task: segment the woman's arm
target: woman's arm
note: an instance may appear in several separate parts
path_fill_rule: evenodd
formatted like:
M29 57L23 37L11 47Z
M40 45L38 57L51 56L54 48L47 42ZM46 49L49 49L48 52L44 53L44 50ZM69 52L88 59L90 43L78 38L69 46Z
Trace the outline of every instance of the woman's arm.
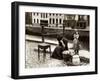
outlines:
M63 41L62 40L60 41L63 47L65 48L65 45Z

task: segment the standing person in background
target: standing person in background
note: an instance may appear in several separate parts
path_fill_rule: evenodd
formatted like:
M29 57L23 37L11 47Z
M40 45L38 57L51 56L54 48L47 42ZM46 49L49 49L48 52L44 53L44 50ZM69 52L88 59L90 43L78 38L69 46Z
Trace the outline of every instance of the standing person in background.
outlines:
M75 30L74 37L74 38L79 39L79 34L77 30Z
M79 54L80 45L79 44L79 34L77 30L76 29L74 34L73 38L74 36L73 44L74 52L75 54Z

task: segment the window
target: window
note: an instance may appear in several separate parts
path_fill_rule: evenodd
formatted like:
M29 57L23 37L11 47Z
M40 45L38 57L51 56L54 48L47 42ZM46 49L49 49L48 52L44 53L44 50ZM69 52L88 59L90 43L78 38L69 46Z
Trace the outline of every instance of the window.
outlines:
M53 18L53 23L54 25L55 21Z
M56 19L56 23L58 24L58 19Z
M59 19L59 24L61 24L61 19Z
M80 15L79 18L80 21L83 21L84 20L84 16L82 15Z
M49 22L51 25L51 19L50 17Z
M37 23L39 23L39 20L37 18Z
M41 13L41 18L45 18L45 13Z
M46 12L46 19L48 15Z
M61 16L61 14L58 15Z
M41 19L42 17L42 12L41 14Z
M34 13L33 13L34 15L36 14Z
M34 18L34 22L35 24L35 20Z

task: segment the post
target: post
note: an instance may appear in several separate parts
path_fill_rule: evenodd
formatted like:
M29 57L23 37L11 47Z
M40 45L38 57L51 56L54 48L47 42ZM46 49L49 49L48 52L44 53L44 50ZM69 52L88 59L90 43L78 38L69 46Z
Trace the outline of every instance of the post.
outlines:
M41 29L42 38L42 42L44 42L44 26L42 24L42 31Z
M66 20L63 20L63 37L65 33L65 30Z
M42 42L44 42L44 27L47 26L48 26L48 21L46 20L40 20L41 31L42 37Z
M65 33L65 26L63 24L63 37Z

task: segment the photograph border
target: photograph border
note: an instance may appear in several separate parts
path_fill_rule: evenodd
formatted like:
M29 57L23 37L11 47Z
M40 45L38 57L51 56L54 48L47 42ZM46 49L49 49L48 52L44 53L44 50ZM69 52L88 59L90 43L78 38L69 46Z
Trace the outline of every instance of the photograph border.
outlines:
M50 77L65 76L80 75L96 74L98 73L98 57L97 53L98 49L97 46L98 48L97 44L98 46L98 40L97 42L98 38L96 37L98 37L97 33L98 27L97 28L98 20L97 22L98 15L97 17L98 13L97 15L98 11L98 8L95 6L91 6L75 5L59 4L53 4L45 3L41 3L25 2L12 2L11 7L11 78L16 79L20 79L31 78L35 78ZM95 71L83 72L67 73L51 74L35 75L30 75L20 76L19 73L19 48L18 50L19 46L19 6L22 6L20 5L29 6L35 6L50 7L65 8L70 8L79 9L83 9L94 10L95 12Z

